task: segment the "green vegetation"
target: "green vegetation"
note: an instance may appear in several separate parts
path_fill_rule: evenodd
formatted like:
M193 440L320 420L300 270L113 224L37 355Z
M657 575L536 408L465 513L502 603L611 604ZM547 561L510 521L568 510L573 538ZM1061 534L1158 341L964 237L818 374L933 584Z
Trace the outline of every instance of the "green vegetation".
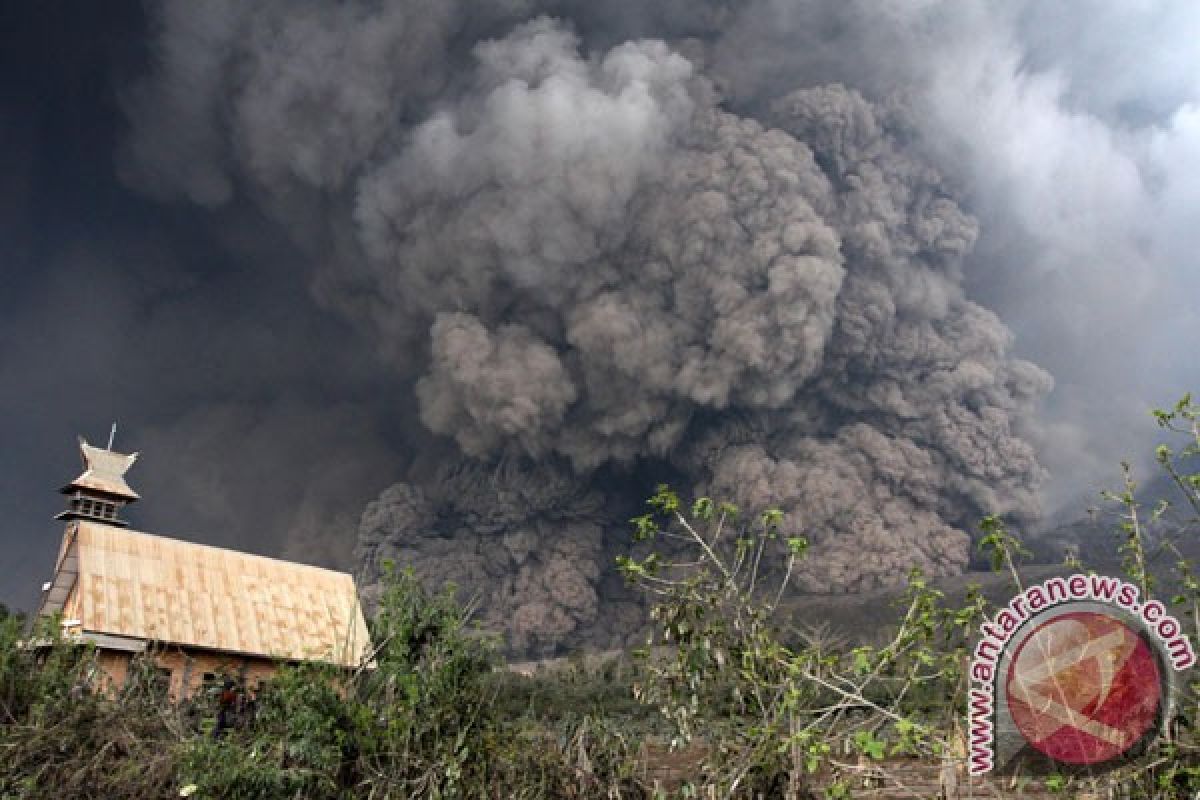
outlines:
M807 554L808 538L775 510L751 515L704 497L688 504L662 486L634 525L634 544L619 564L626 577L652 595L653 638L642 651L606 660L573 659L565 667L527 677L504 670L491 641L473 629L450 588L431 594L406 570L393 571L373 622L373 663L352 674L314 665L283 667L222 736L215 736L216 697L170 706L150 657L135 663L128 685L115 694L89 691L95 661L87 648L61 642L52 620L30 635L18 617L0 613L0 798L609 798L831 798L861 796L865 787L901 787L905 764L928 764L944 790L962 780L968 656L979 622L995 610L980 591L954 603L919 573L910 575L898 624L875 643L847 642L821 628L800 626L783 603L792 569ZM1200 625L1200 583L1179 545L1198 532L1194 521L1170 535L1146 535L1165 510L1144 511L1128 467L1124 488L1109 495L1117 518L1120 551L1127 577L1141 586L1178 587L1169 598L1175 616L1190 619L1193 645ZM1120 785L1126 797L1192 797L1200 787L1200 686L1186 685L1173 734L1136 763L1102 779L1062 772L1041 781L1045 790L1069 796ZM1180 445L1158 447L1156 457L1196 519L1200 517L1200 475L1188 472L1200 452L1200 409L1188 398L1155 416ZM997 518L983 520L980 547L998 569L1020 583L1025 549Z
M283 667L257 696L253 714L244 714L219 737L212 733L218 700L214 695L176 706L168 704L150 657L136 662L128 685L114 696L87 690L94 669L91 651L58 640L52 623L36 634L47 644L37 649L21 646L21 627L14 617L0 623L0 798L389 798L617 798L638 796L626 774L637 744L611 729L611 723L572 712L592 681L559 682L556 696L539 695L536 684L494 669L499 663L488 641L468 629L465 612L454 603L452 589L436 595L426 592L409 572L394 572L373 622L373 664L351 675L331 667L308 665Z
M778 511L743 522L738 509L702 498L687 507L666 487L660 487L647 514L634 520L635 538L648 544L639 556L620 560L625 574L658 597L651 615L659 627L657 643L670 654L663 660L646 651L647 677L634 690L671 720L677 743L707 737L711 754L697 770L696 796L767 797L850 796L866 782L887 785L903 759L913 757L946 766L942 788L957 779L954 767L964 758L968 655L980 622L998 611L977 589L953 606L917 572L910 575L901 622L882 645L841 646L819 635L792 630L775 614L794 564L807 548L806 537L785 531ZM1180 546L1200 533L1200 473L1190 473L1200 455L1200 408L1188 396L1170 410L1153 412L1160 426L1181 444L1158 446L1155 457L1175 486L1190 517L1171 530L1148 536L1149 528L1161 522L1170 504L1162 503L1147 515L1140 503L1129 465L1124 465L1124 489L1104 494L1116 515L1122 571L1146 596L1156 587L1179 587L1169 599L1173 614L1192 620L1187 634L1195 648L1200 630L1200 582ZM1157 797L1193 797L1200 788L1200 682L1182 686L1174 724L1143 758L1107 775L1055 774L1043 788L1092 796ZM997 517L983 519L979 549L1020 589L1022 564L1031 554ZM1164 553L1173 557L1159 575Z

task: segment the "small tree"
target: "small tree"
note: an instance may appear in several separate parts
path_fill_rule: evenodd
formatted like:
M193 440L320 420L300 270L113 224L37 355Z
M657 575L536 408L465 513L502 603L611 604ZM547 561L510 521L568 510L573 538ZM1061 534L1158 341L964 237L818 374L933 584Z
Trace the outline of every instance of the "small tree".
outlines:
M618 559L624 575L656 598L650 614L658 630L643 655L647 679L635 688L639 698L660 708L676 729L676 745L701 736L709 740L712 755L698 777L704 789L723 797L804 796L813 774L875 771L871 763L898 754L936 756L945 753L965 704L964 664L968 641L985 608L975 592L962 609L945 609L942 596L915 571L911 577L902 621L889 642L881 647L834 648L820 635L799 635L791 643L776 616L798 560L804 557L809 543L803 535L782 535L783 514L769 509L746 522L735 506L700 497L686 511L675 493L664 486L648 501L652 511L633 520L635 540L648 546L638 555Z

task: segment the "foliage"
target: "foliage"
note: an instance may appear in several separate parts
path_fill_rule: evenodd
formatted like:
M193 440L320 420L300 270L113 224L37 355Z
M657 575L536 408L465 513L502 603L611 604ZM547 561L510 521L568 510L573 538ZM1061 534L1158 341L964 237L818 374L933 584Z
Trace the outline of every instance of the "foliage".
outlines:
M90 688L95 678L94 654L88 649L62 643L55 620L47 620L25 641L18 621L11 617L0 622L0 765L0 797L96 797L147 798L168 796L175 779L171 754L162 752L161 743L169 737L169 719L147 674L153 671L147 659L139 659L131 666L129 684L115 695L94 692Z
M1177 503L1187 515L1173 537L1167 537L1152 548L1146 535L1147 521L1156 522L1173 506L1169 500L1162 501L1147 515L1136 495L1137 486L1129 464L1122 464L1124 486L1121 492L1105 492L1105 497L1116 504L1119 510L1120 551L1127 576L1146 591L1167 582L1175 589L1169 602L1176 617L1191 620L1190 630L1186 631L1194 650L1200 653L1200 582L1183 548L1190 545L1193 553L1200 524L1200 407L1189 394L1180 399L1173 408L1156 410L1151 413L1171 440L1155 447L1155 459L1176 490ZM1168 736L1159 740L1148 757L1116 774L1113 779L1125 785L1133 796L1156 797L1194 797L1200 790L1200 681L1193 679L1183 686ZM1152 568L1161 553L1169 557L1169 566L1160 577Z
M790 522L771 509L746 521L737 508L703 497L688 506L665 485L648 502L651 511L632 520L637 552L618 561L625 576L656 598L652 613L658 632L642 655L647 665L646 679L634 688L640 698L658 708L673 727L676 746L703 737L712 751L689 791L719 797L811 797L818 777L826 797L848 796L852 785L870 772L886 783L890 770L872 766L909 756L942 762L953 774L955 758L962 761L968 654L978 624L995 610L974 587L955 608L916 571L909 578L901 624L884 646L836 647L827 636L794 636L776 613L796 562L807 550L807 537L782 533ZM1200 787L1200 682L1188 685L1170 736L1161 738L1150 757L1103 778L1057 773L1042 782L1047 790L1103 794L1116 787L1135 797L1192 797ZM1157 522L1169 506L1163 503L1148 516L1142 510L1131 468L1123 463L1123 490L1103 494L1117 506L1120 561L1125 575L1148 595L1161 584L1179 587L1171 602L1192 621L1193 646L1200 640L1200 582L1178 541L1165 539L1158 548L1174 558L1168 575L1158 575L1159 553L1152 552L1146 521ZM1187 396L1171 410L1153 412L1162 427L1183 439L1176 448L1160 444L1155 456L1195 518L1180 533L1194 540L1200 515L1200 473L1190 472L1200 455L1200 409ZM998 516L982 519L979 545L996 571L1008 573L1016 591L1022 589L1022 565L1032 555ZM1086 569L1076 558L1068 566Z
M584 718L603 719L620 725L622 731L634 736L658 736L666 729L657 710L637 700L633 694L633 685L644 675L640 665L623 655L606 655L587 657L576 653L564 663L546 665L527 675L504 670L495 671L489 680L495 691L495 710L502 717L513 719L522 718L550 728L570 727Z
M808 796L818 773L828 786L840 785L829 776L858 771L860 765L900 754L939 757L950 749L948 738L965 705L963 667L967 644L984 608L978 594L972 593L963 609L946 608L943 595L915 572L910 577L903 620L888 642L880 647L835 648L822 635L799 635L793 644L775 615L797 562L807 552L807 537L784 534L782 513L771 509L745 521L736 507L700 497L686 512L680 499L664 485L650 501L651 512L633 520L637 541L655 543L638 557L626 556L619 563L626 576L657 598L650 614L660 632L643 653L648 678L635 689L642 700L658 707L673 724L679 746L701 736L710 741L712 756L702 768L697 791L723 797Z
M283 665L257 695L254 709L219 736L214 735L215 698L203 696L177 707L167 703L150 653L134 665L127 685L116 693L100 690L93 651L60 638L53 619L23 644L20 627L12 617L0 624L0 798L167 798L429 798L524 797L617 798L642 796L633 775L637 744L605 720L557 712L552 725L535 716L497 713L513 703L497 702L497 693L511 686L511 679L497 680L495 652L488 642L467 627L469 613L453 601L453 586L436 595L426 592L410 572L392 572L372 626L375 649L370 663L353 673L317 664Z
M359 798L620 797L628 751L603 728L582 718L555 730L497 713L496 654L490 642L468 628L468 612L455 601L454 586L430 595L410 571L389 571L386 588L371 628L376 646L369 662L349 677L329 667L307 665L280 670L264 693L252 724L217 740L193 739L185 749L181 782L196 788L196 797L354 797Z

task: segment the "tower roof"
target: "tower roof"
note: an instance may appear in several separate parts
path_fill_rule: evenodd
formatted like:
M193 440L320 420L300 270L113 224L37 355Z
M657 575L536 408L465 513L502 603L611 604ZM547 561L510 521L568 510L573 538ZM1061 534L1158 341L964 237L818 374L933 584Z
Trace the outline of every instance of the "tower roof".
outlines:
M80 451L84 466L84 472L60 491L66 494L80 489L96 491L124 499L132 503L140 497L126 482L124 476L136 460L139 454L124 454L89 445L81 435L79 439Z

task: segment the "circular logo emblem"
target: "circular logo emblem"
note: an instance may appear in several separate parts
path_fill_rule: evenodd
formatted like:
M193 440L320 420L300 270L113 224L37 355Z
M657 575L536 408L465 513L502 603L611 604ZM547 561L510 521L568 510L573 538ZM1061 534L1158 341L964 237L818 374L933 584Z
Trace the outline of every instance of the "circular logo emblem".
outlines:
M1011 659L1005 686L1011 716L1021 734L1035 748L1058 762L1080 765L1097 764L1117 758L1134 747L1155 724L1163 697L1162 675L1156 657L1144 638L1120 620L1102 613L1082 611L1059 615L1032 630L1020 643Z

